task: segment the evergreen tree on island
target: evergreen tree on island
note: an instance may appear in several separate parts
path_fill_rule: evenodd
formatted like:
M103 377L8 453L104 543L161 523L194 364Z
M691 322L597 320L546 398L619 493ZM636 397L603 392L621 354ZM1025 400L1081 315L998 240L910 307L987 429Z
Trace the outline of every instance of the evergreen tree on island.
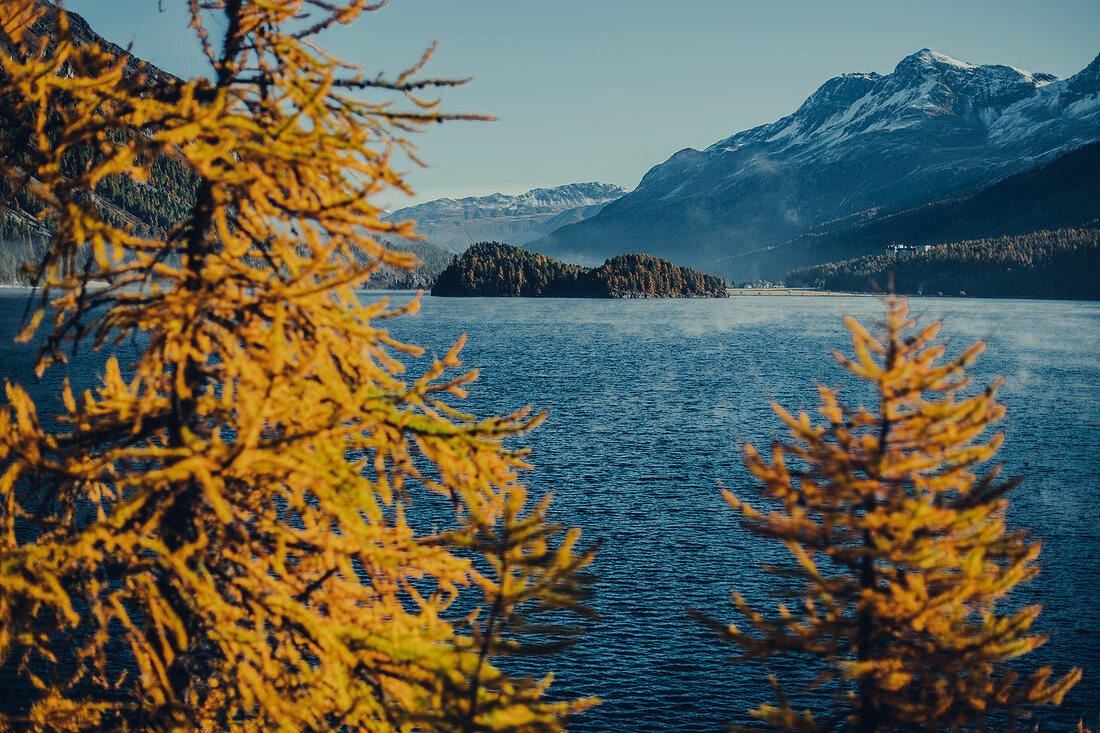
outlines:
M624 254L610 259L598 268L586 268L557 261L544 255L496 242L483 242L471 246L439 275L432 289L432 294L442 296L497 296L618 298L727 297L725 282L721 279L644 254Z

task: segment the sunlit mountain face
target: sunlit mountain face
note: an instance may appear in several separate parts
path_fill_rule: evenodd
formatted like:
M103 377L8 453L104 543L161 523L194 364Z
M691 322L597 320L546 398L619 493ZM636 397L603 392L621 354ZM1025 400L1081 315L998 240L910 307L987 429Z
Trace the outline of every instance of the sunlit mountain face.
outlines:
M597 260L625 247L706 269L722 258L784 242L801 234L834 226L840 220L908 208L941 199L973 194L1010 175L1032 169L1100 137L1100 57L1068 80L1003 65L974 65L925 49L904 58L891 74L851 73L828 80L790 116L731 136L703 150L685 149L650 170L635 190L604 207L598 214L532 243L532 248L570 261Z

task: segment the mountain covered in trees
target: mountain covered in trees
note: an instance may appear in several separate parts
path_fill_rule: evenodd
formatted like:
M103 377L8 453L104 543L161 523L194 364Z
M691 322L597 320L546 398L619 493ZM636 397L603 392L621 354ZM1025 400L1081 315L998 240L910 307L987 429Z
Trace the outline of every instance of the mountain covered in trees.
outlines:
M137 181L124 175L106 175L86 197L112 225L129 227L136 235L146 237L162 235L185 218L195 202L196 179L192 172L169 155L161 155L151 164L147 180ZM44 252L50 229L39 220L43 204L26 186L13 185L10 179L0 181L0 282L16 282L26 279L25 265L37 262ZM124 60L124 77L144 79L151 89L172 77L96 34L81 16L69 12L71 39L77 47L97 46L109 55ZM5 149L4 164L18 170L24 167L33 144L34 127L27 115L17 111L17 99L0 99L0 139ZM45 11L24 37L51 50L55 42L52 36L56 21L56 8L49 3L38 2ZM91 147L69 152L61 163L61 169L68 175L75 175L93 162ZM11 54L9 43L0 35L0 53ZM55 137L60 130L47 127L47 133ZM59 121L55 116L47 124L57 125Z
M1024 235L1048 230L1081 228L1100 218L1100 143L1092 143L1064 155L1037 169L1012 176L972 196L941 201L900 212L888 213L836 224L833 229L801 236L783 244L730 257L718 271L739 273L743 278L781 279L787 271L815 265L880 254L891 244L936 245L973 240L992 240L1009 235Z
M536 188L519 195L492 194L488 196L438 199L394 211L386 218L391 221L416 220L418 232L438 246L453 252L462 252L471 244L483 241L506 241L521 245L540 238L563 226L581 221L596 214L609 202L621 197L626 191L619 186L605 183L592 182L569 184L552 188Z
M958 242L932 247L926 250L902 252L896 255L876 254L839 262L797 269L787 274L787 285L851 291L884 290L892 279L895 292L952 295L1081 299L1100 299L1100 223L1098 219L1088 228L1033 232L1028 234Z
M125 175L106 175L88 197L106 221L146 238L163 236L189 215L194 205L198 182L193 173L173 156L161 155L151 164L147 181L137 181ZM43 203L24 186L12 186L8 179L0 178L0 283L21 283L33 280L26 267L38 263L46 252L52 228L39 220ZM411 271L381 265L365 285L374 288L426 288L452 259L452 254L424 241L399 240L386 243L390 248L415 254L421 262ZM125 60L125 77L146 78L151 89L164 82L175 78L98 35L80 15L68 12L71 36L77 48L97 46L110 55ZM4 163L20 167L31 148L33 128L28 119L14 112L13 99L0 100L0 140L6 152ZM56 8L47 2L38 2L46 11L25 36L32 42L53 49ZM88 149L66 156L62 169L74 174L92 161L92 152ZM0 53L10 53L10 46L0 33ZM374 259L360 252L357 257L359 264Z
M413 270L402 269L384 265L372 274L365 284L370 289L409 289L428 288L436 278L450 263L454 257L453 253L441 249L430 242L400 239L395 241L383 241L387 248L414 254L420 262ZM360 261L367 261L361 255Z
M183 219L194 205L197 182L193 174L171 157L163 154L151 166L148 181L141 182L116 174L105 176L86 197L112 225L128 227L135 235L145 237L163 235ZM43 209L41 200L26 188L0 180L0 282L17 282L27 279L26 265L35 264L44 252L51 228L38 219ZM10 113L9 100L0 100L0 136L9 146L10 153L4 163L20 166L19 142L32 134L31 122ZM75 173L86 165L92 156L90 148L66 157L61 169Z
M470 247L439 275L432 289L432 295L443 296L565 297L614 298L691 297L726 297L726 286L722 279L643 254L624 254L609 259L594 269L564 263L511 245L485 241Z
M1041 166L1058 156L1100 138L1100 56L1068 80L1003 65L974 65L925 49L904 58L890 74L850 73L827 81L791 115L718 141L704 150L684 149L649 171L635 189L585 221L565 227L530 245L536 251L577 262L596 262L630 243L630 248L737 279L751 274L716 268L718 260L785 242L851 217L909 209L935 201L971 195L1008 176Z

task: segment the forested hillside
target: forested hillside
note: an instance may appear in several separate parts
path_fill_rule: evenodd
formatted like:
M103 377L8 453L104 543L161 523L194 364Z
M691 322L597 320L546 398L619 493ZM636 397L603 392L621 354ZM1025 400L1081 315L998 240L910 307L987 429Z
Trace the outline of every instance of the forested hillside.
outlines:
M151 164L147 181L136 181L124 175L109 175L101 181L90 198L106 221L144 237L162 237L188 216L194 204L197 181L191 170L171 155L161 155ZM14 186L0 176L0 283L24 283L34 279L27 267L37 264L45 252L51 226L38 221L43 203L25 186ZM415 270L407 271L381 266L366 284L378 288L404 288L427 287L452 259L451 254L427 242L404 240L386 243L389 248L414 253L422 262ZM31 119L14 112L13 99L0 100L0 144L7 152L3 164L22 167L30 149L34 132ZM97 45L111 54L127 58L127 75L135 74L154 82L169 75L97 35L80 16L69 13L73 39L79 45ZM72 175L98 162L89 147L66 157L61 170ZM51 10L35 24L32 35L43 39L52 48L51 31L55 18ZM360 264L372 259L364 255L359 257ZM0 38L0 53L8 51ZM48 133L57 136L58 130L52 130Z
M964 293L971 296L1100 299L1100 221L1090 228L1043 231L1028 234L967 241L937 246L925 251L903 253L896 255L881 254L799 269L787 274L787 285L809 287L820 286L830 290L868 291L885 288L892 275L895 292L954 295Z
M482 242L471 246L439 275L431 291L433 295L519 296L530 297L588 297L592 295L587 283L582 283L581 276L586 272L585 268L560 262L551 258L510 245L493 242Z
M27 169L36 135L33 119L17 98L0 99L0 143L5 151L3 164L9 176L0 180L0 282L26 281L30 276L26 266L36 264L44 251L53 224L40 221L43 204L30 189L34 182L20 178L19 171ZM197 181L191 170L172 155L160 155L152 162L144 182L119 174L106 175L91 193L85 195L109 224L130 229L136 235L146 237L162 236L186 217L194 204ZM73 42L79 47L96 45L110 55L126 59L125 77L148 81L148 89L155 89L159 81L171 78L165 73L97 35L79 15L69 14ZM72 177L102 162L103 152L95 152L90 145L67 152L60 164L61 172ZM51 35L55 20L55 9L47 5L45 15L36 22L28 35L52 49L54 41ZM46 132L53 140L60 134L61 116L48 117ZM11 53L6 43L0 43L0 53Z
M1092 143L1069 153L1038 169L1009 177L973 196L934 203L904 211L880 214L867 218L837 222L815 233L802 236L783 244L730 258L724 262L722 273L744 279L757 278L778 279L789 270L880 253L888 244L934 245L1051 230L1087 227L1100 213L1100 143Z
M568 264L510 245L493 242L483 242L472 246L441 273L432 289L432 295L456 296L587 297L599 298L672 297L725 297L725 282L721 279L647 255L627 254L611 258L598 268L586 268Z
M412 271L383 266L370 276L367 287L382 289L408 289L429 287L435 279L450 263L454 257L452 253L444 250L430 242L422 241L399 240L382 242L386 248L412 253L420 260L420 264Z

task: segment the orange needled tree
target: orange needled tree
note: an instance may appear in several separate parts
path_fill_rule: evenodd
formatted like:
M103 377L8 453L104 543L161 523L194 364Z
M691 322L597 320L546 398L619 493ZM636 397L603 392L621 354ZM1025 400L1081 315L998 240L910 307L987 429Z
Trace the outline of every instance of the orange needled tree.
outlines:
M51 240L35 274L43 300L22 338L47 330L38 372L67 357L66 343L88 337L100 347L137 334L143 347L133 365L109 359L99 387L76 395L67 385L55 430L21 387L9 383L0 416L0 665L30 681L34 694L7 705L0 728L12 730L213 730L554 731L592 701L547 701L548 680L512 676L495 665L498 656L523 651L524 632L553 633L529 621L536 611L580 609L577 573L591 558L577 548L578 534L547 523L547 501L532 503L518 475L524 455L502 444L539 421L525 412L480 421L453 408L476 373L458 373L460 343L418 378L406 377L399 356L421 351L394 341L375 322L418 306L361 305L353 289L382 265L411 268L415 258L379 245L379 234L412 235L412 223L384 223L374 195L406 186L389 162L405 133L445 117L416 95L447 82L419 79L418 68L389 82L335 60L317 45L318 35L377 7L366 0L189 0L191 23L211 63L211 77L181 80L136 67L127 55L75 41L66 14L38 0L9 0L0 7L0 100L5 118L0 157L9 188L35 197ZM159 236L114 217L95 191L111 180L148 181L166 161L188 173L194 198L184 219ZM434 495L455 511L451 527L435 530L415 512Z
M1058 702L1082 674L1076 668L1058 680L1046 666L1024 678L1008 662L1033 650L1045 639L1028 631L1041 610L1037 605L1004 612L997 608L1012 588L1037 574L1040 545L1005 526L1006 493L1016 482L998 480L998 466L980 475L980 467L994 457L1004 437L985 433L1006 411L994 400L999 381L972 396L962 396L970 382L966 369L985 347L980 341L949 360L937 338L941 322L919 328L903 298L887 297L887 319L876 336L848 317L856 357L835 356L848 371L870 384L878 403L872 408L846 406L834 391L819 385L821 423L773 406L790 432L790 440L773 444L770 461L747 444L745 463L762 484L768 508L756 508L729 492L725 495L752 534L784 543L794 561L790 566L765 568L792 583L803 596L764 615L735 593L735 603L743 621L729 626L704 618L747 659L764 660L782 655L817 658L821 670L814 683L828 693L817 714L796 710L773 679L780 703L760 706L751 712L768 729L811 731L983 730L991 715L1001 711L1012 719L1027 706Z

